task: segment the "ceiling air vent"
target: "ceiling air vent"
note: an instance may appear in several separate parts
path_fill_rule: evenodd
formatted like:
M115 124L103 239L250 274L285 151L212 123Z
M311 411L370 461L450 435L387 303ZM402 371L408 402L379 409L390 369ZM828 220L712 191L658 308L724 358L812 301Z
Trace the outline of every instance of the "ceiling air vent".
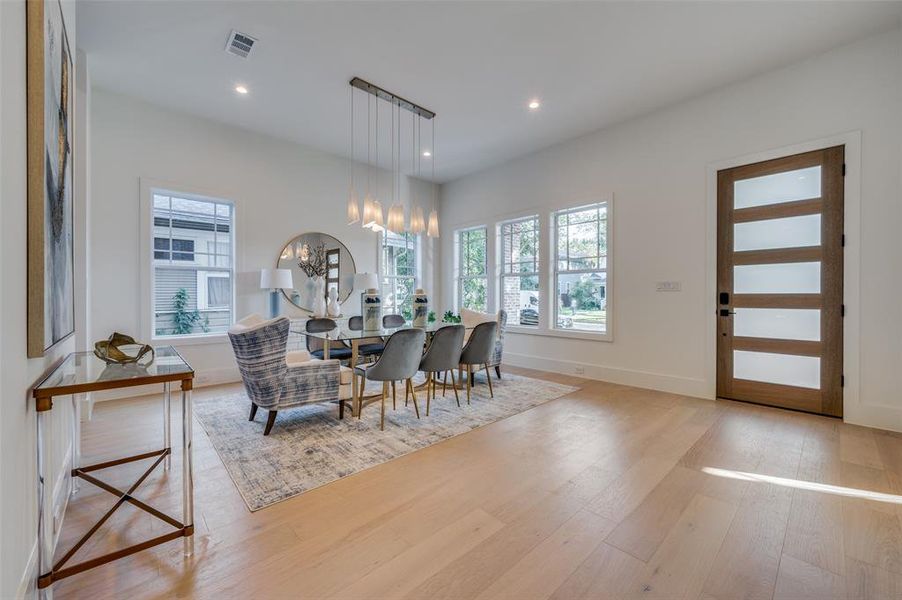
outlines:
M236 30L231 30L225 50L229 53L242 58L247 58L257 40L250 36Z

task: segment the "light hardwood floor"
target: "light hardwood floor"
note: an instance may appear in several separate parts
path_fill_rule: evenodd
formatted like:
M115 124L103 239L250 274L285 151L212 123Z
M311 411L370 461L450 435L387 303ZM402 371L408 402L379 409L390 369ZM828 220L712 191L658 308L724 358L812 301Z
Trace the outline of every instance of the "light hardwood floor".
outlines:
M902 436L843 424L838 420L726 401L713 402L564 376L518 371L579 386L578 392L253 513L249 513L200 425L196 425L196 555L183 560L179 540L55 584L57 598L356 598L463 599L750 598L902 598L902 505L838 493L902 495ZM85 463L156 447L162 434L159 397L100 404L82 433ZM165 524L127 506L78 555L83 558L165 530ZM66 547L114 498L84 483L68 510L62 537ZM172 477L157 472L141 489L137 497L179 514L179 446L175 443ZM126 485L141 467L121 467L103 474L111 483ZM221 393L222 387L197 390L196 395ZM801 482L836 487L799 486Z

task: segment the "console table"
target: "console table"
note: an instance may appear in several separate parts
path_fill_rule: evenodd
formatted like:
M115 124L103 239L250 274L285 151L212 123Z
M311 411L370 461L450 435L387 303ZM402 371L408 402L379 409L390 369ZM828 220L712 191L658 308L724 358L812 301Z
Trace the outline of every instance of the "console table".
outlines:
M183 536L185 555L193 553L193 532L192 411L191 396L194 374L192 367L170 346L156 347L153 361L148 364L107 364L89 352L72 353L35 387L32 394L36 404L37 438L36 442L38 522L37 586L45 598L50 597L53 582ZM44 455L44 422L46 413L52 410L54 397L87 393L105 390L148 385L163 384L164 393L163 448L153 451L86 466L79 466L77 455L73 453L72 477L82 479L117 497L116 503L57 561L53 563L53 549L48 540L44 507L46 494ZM171 459L170 429L171 385L174 381L180 384L182 404L183 452L182 475L183 513L180 521L135 498L133 494L158 465L169 470ZM126 502L171 525L173 530L163 535L72 565L66 564L94 533ZM126 490L121 490L95 477L97 471L131 462L155 458L154 463Z

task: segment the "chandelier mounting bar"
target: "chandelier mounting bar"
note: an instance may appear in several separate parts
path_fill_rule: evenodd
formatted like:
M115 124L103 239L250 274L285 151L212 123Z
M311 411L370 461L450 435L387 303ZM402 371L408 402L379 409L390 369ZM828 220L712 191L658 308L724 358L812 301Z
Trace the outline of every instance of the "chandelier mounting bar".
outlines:
M426 119L431 119L435 117L435 113L404 98L366 81L358 77L355 77L350 80L349 84L353 87L357 88L377 97L394 104Z

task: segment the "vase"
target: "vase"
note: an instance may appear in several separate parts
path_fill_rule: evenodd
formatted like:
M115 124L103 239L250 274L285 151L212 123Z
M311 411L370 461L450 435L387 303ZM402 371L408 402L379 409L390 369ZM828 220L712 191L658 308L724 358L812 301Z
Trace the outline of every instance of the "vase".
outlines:
M338 289L334 287L329 290L329 301L327 311L329 317L339 317L341 314L341 307L338 301Z
M316 277L314 280L314 295L312 311L314 318L324 318L327 313L327 309L325 291L325 283L322 277Z
M377 331L382 329L382 313L381 300L377 288L370 288L363 294L363 329L366 331Z
M412 312L413 316L412 323L413 327L419 327L424 328L427 324L429 308L428 298L425 292L422 288L417 288L412 299Z

